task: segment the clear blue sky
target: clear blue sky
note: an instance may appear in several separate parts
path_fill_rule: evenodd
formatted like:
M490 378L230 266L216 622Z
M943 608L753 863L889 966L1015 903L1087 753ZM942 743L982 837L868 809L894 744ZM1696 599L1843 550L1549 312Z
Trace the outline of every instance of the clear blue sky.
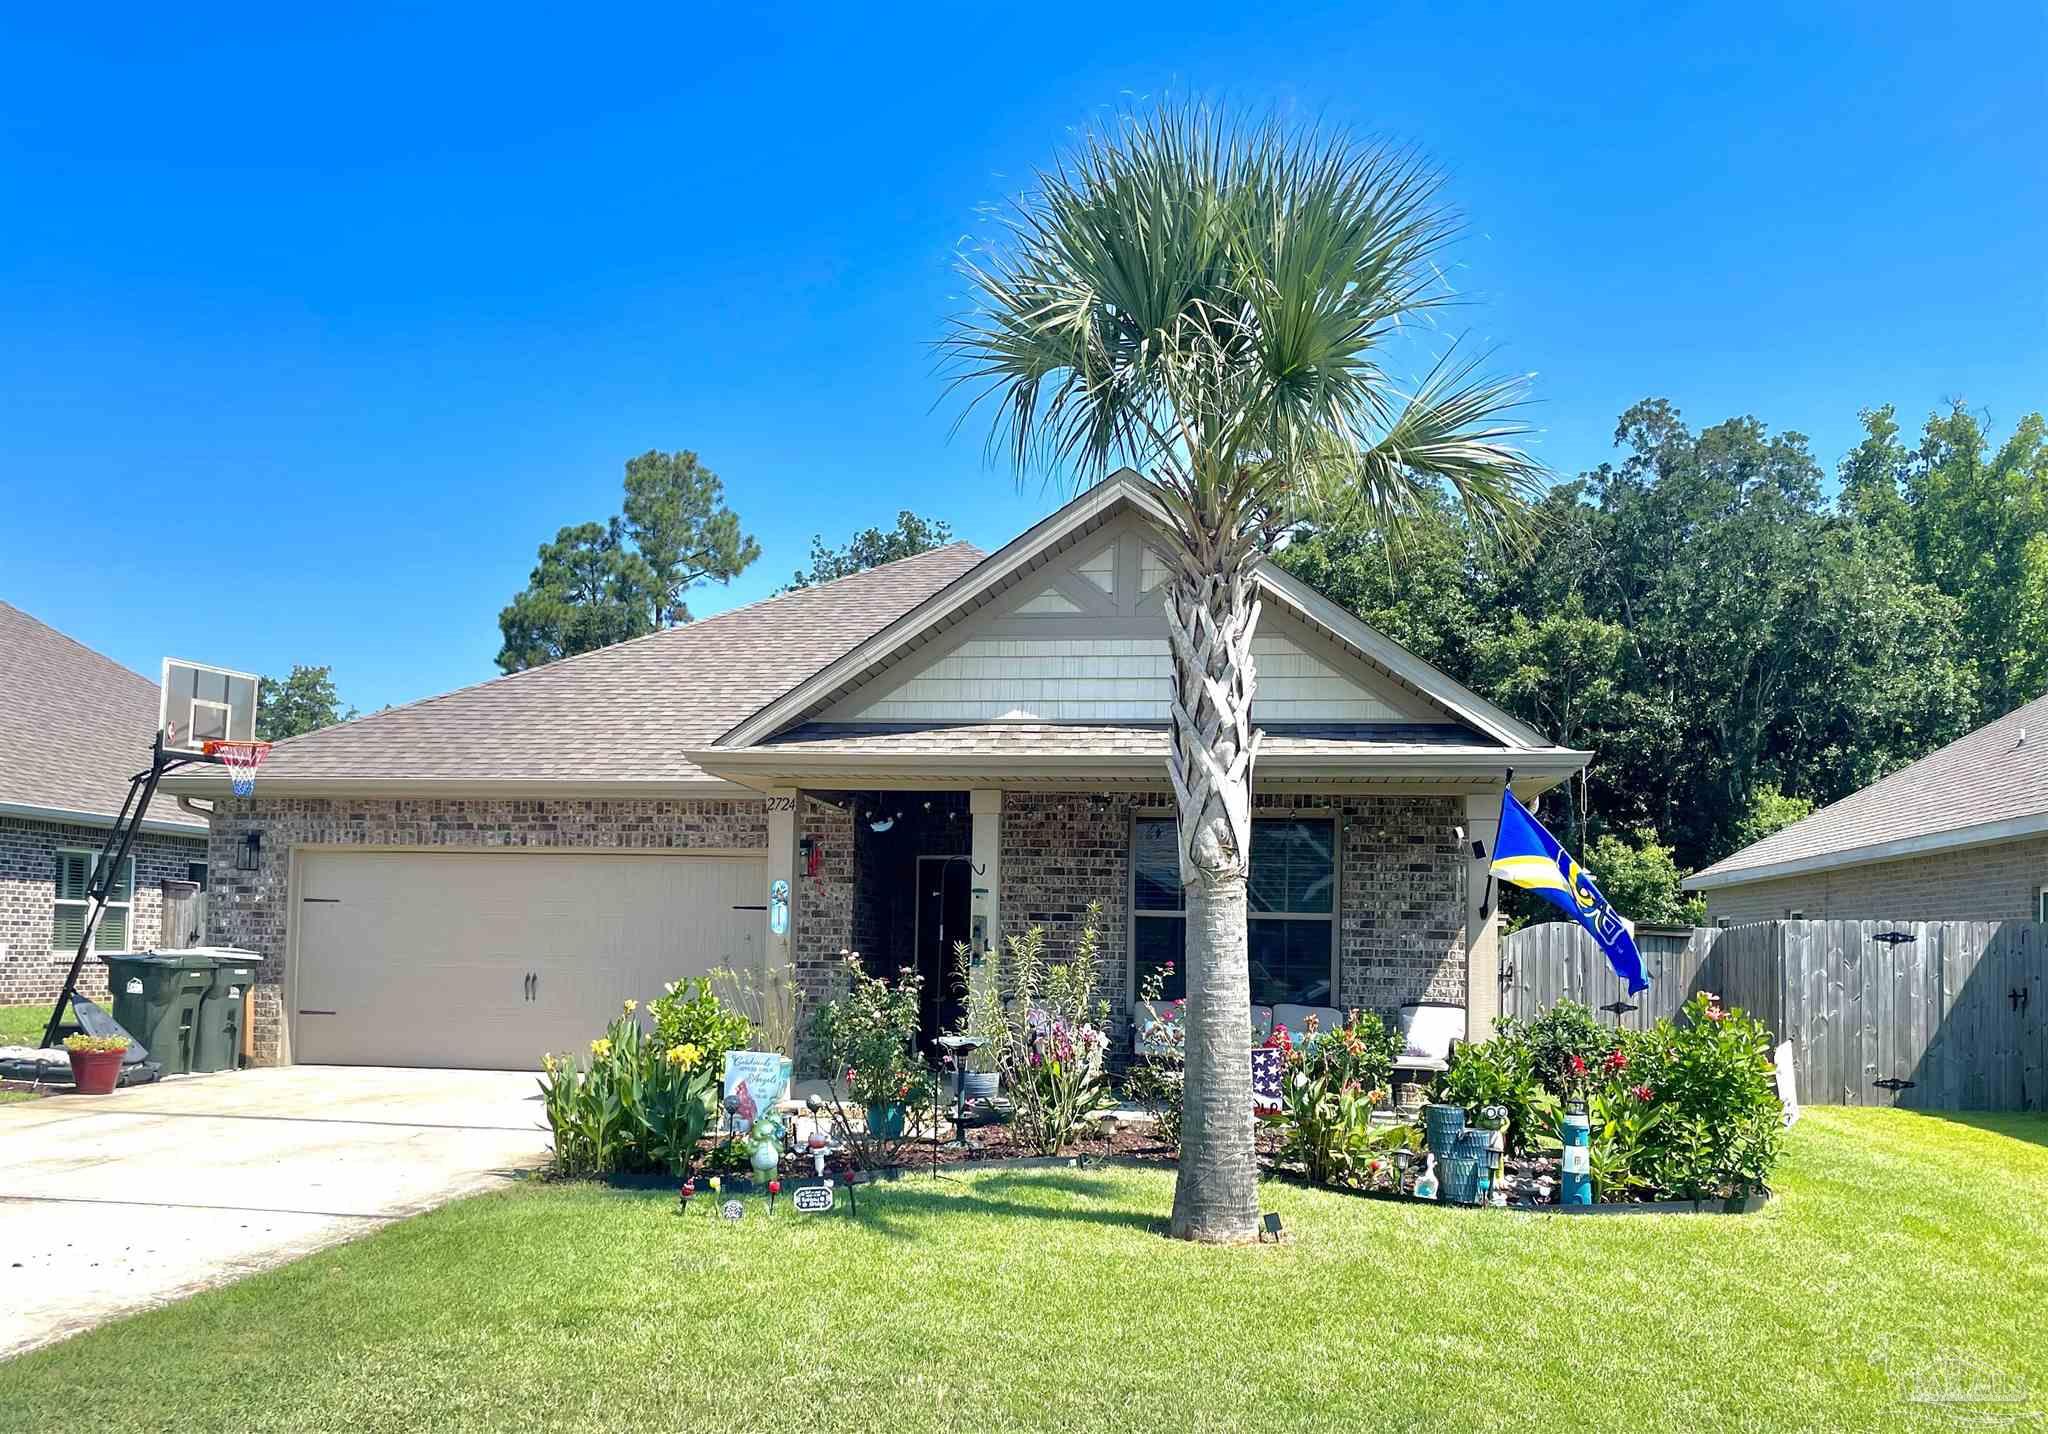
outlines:
M958 301L954 251L1075 125L1131 96L1191 91L1415 142L1442 164L1471 228L1454 282L1481 302L1459 322L1536 380L1541 456L1567 475L1606 456L1616 414L1639 396L1667 395L1696 423L1745 412L1808 433L1828 467L1855 438L1858 407L1894 401L1909 424L1954 395L1987 410L2000 429L2048 401L2048 11L2025 4L1810 4L1738 18L1722 5L1619 7L1597 20L1546 5L945 7L920 15L837 5L826 15L669 5L627 21L596 7L399 15L346 7L10 7L0 34L0 596L151 676L164 652L281 674L294 661L332 664L344 697L367 710L495 674L496 616L557 526L615 512L622 460L651 447L694 447L718 473L765 557L736 584L692 599L700 613L767 594L801 563L814 530L834 539L912 506L993 547L1049 505L983 464L979 430L952 438L926 346ZM212 514L220 498L249 508L232 534Z

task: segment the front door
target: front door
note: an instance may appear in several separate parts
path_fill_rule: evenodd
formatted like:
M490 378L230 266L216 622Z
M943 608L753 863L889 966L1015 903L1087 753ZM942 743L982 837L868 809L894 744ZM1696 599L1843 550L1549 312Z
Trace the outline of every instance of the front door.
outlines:
M919 857L917 865L917 900L916 967L923 980L921 1003L921 1038L927 1042L959 1024L965 995L959 988L954 944L968 939L971 897L969 862L959 857Z

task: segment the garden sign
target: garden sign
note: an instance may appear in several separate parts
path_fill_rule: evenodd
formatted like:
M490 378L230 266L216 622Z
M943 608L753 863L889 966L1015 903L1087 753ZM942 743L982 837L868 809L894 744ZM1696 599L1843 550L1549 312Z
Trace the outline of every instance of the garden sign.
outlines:
M722 1092L726 1102L736 1101L738 1105L728 1105L743 1129L751 1126L755 1119L774 1110L787 1093L792 1067L791 1060L778 1052L729 1051L724 1058Z

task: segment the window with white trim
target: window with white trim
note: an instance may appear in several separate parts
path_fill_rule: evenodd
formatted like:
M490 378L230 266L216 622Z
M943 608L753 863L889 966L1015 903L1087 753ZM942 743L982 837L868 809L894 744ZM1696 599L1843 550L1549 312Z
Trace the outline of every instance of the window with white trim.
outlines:
M79 849L58 849L55 855L55 894L52 950L60 952L74 952L83 936L90 905L91 884L100 853ZM127 857L111 892L96 933L95 950L116 951L128 949L133 897L135 857Z
M202 892L207 889L209 877L209 870L208 863L204 861L187 862L187 880L196 883Z
M2035 919L2043 923L2048 923L2048 884L2044 884L2037 889L2037 903Z
M1248 943L1252 1002L1256 1005L1296 1004L1326 1006L1335 1004L1337 903L1337 822L1329 818L1273 818L1254 820L1249 884ZM1133 991L1170 961L1173 969L1163 984L1165 999L1177 1001L1185 996L1186 911L1179 874L1176 823L1172 818L1139 818L1134 825L1132 852Z

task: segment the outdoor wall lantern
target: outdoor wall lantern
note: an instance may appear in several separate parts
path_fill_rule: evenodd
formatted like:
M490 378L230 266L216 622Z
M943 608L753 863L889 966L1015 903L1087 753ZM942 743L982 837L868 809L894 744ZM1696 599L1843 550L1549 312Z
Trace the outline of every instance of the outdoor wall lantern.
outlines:
M261 830L251 830L243 836L241 845L237 853L235 864L237 870L251 872L259 870L262 835Z

